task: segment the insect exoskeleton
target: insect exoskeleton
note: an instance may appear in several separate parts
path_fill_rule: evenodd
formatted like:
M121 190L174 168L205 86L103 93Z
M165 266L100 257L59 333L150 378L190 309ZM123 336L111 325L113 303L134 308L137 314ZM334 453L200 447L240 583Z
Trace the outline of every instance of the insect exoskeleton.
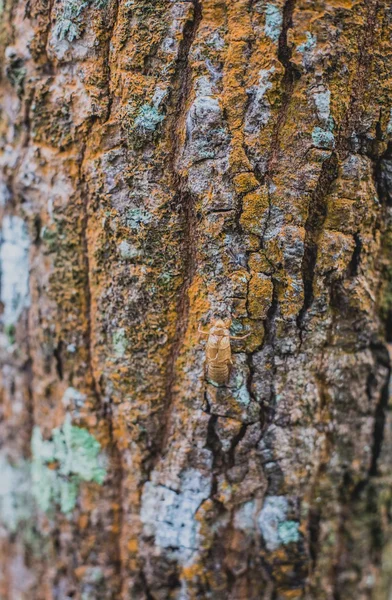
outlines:
M209 331L203 331L199 324L198 332L203 336L207 336L206 353L207 375L209 380L219 385L224 385L228 381L230 373L230 368L232 364L230 339L239 340L244 339L250 335L250 333L239 337L231 336L229 330L231 323L231 318L225 319L217 318L211 320Z

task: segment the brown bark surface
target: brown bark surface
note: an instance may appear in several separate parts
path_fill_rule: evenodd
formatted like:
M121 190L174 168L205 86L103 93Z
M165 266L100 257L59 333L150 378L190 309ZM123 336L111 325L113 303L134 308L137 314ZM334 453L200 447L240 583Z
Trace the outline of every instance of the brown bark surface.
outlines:
M392 340L392 12L389 1L364 0L0 0L1 103L0 124L0 303L1 418L0 423L0 600L371 600L388 600L392 587L392 552L390 532L392 425L388 390L390 374L389 344ZM216 317L232 318L231 335L250 337L232 342L233 362L228 385L218 387L205 378L205 349L197 331Z

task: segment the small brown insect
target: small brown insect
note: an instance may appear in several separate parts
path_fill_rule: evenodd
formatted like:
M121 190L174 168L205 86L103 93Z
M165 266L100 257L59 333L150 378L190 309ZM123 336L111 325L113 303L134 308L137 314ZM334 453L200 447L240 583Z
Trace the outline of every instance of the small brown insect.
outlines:
M230 339L239 340L244 339L250 335L250 333L243 336L238 337L230 335L229 328L231 324L231 319L213 319L210 328L208 332L203 331L199 324L198 332L202 335L208 337L206 349L207 377L213 382L219 385L222 385L228 382L230 371L230 367L232 364Z

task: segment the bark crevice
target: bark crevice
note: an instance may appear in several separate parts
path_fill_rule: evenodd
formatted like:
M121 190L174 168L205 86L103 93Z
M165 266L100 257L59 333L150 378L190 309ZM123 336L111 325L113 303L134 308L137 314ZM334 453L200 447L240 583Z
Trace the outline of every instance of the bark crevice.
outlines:
M192 71L189 62L192 46L202 19L202 8L200 0L193 0L193 17L185 24L182 41L179 49L177 65L173 81L179 81L179 85L174 88L172 102L173 110L167 126L170 133L171 151L168 158L168 166L173 174L173 185L175 192L173 203L173 209L178 211L182 232L182 283L178 292L175 331L171 343L171 347L167 361L165 392L162 410L163 423L154 443L153 456L148 469L147 480L166 445L169 434L170 421L176 377L176 364L182 347L184 336L188 326L189 312L189 289L195 274L197 265L196 250L197 232L196 199L187 189L187 180L178 170L177 162L181 155L181 140L180 129L186 117L188 96L190 92Z
M329 158L323 163L320 175L309 205L308 216L305 225L305 231L304 252L301 266L304 291L304 297L303 304L299 312L297 319L298 329L302 332L306 314L313 302L314 296L314 281L318 250L318 246L319 240L324 228L324 224L327 216L327 199L333 185L338 175L338 156L334 151Z

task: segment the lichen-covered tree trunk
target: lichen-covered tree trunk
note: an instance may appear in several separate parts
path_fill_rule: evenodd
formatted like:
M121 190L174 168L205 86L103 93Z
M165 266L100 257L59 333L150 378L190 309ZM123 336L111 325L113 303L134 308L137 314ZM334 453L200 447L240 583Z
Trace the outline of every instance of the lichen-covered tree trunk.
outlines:
M388 392L392 330L392 9L387 0L1 0L0 228L1 315L0 600L291 600L388 600L392 587L391 497L392 485L392 423ZM205 377L204 342L199 340L198 325L206 329L214 317L232 318L231 334L248 338L232 342L233 362L228 385L219 387Z

